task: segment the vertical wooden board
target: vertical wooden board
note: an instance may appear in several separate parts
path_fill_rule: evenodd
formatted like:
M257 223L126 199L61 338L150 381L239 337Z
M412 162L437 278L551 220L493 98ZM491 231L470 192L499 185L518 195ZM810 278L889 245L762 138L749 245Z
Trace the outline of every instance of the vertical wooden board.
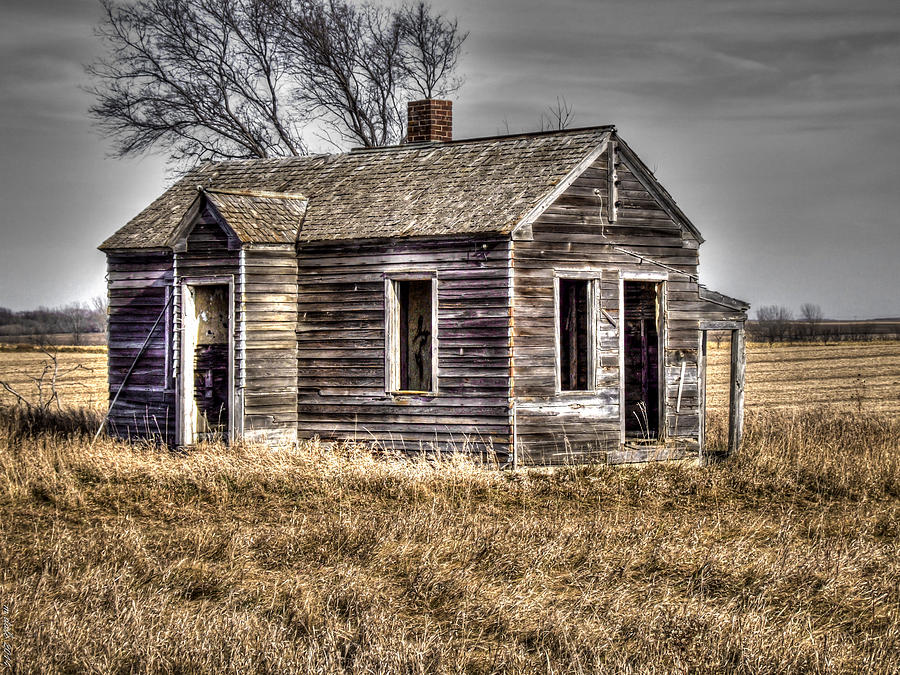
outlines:
M702 463L705 459L704 455L705 451L707 415L706 411L707 393L707 361L708 339L708 332L704 330L698 332L699 346L698 359L699 399L699 415L698 450L699 459Z
M739 450L743 432L744 410L744 388L746 361L744 328L732 330L731 347L731 370L729 420L729 438L728 449L729 453L734 453Z

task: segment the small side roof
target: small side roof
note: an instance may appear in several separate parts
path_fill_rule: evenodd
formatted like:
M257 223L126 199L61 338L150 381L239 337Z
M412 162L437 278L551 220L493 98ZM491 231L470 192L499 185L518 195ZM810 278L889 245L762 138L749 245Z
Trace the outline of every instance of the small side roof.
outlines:
M251 211L272 208L280 219L283 200L261 194L302 194L309 200L297 241L316 241L490 233L507 233L586 157L606 140L613 127L606 126L553 132L372 149L341 154L211 163L195 168L100 246L101 250L166 248L202 186L220 208L233 208L250 234L250 228L260 226Z
M721 293L709 289L703 285L699 285L699 297L704 300L738 312L745 312L751 307L750 303L730 297Z
M285 193L256 190L233 190L211 189L200 187L197 195L166 244L173 247L192 226L196 218L204 208L209 208L217 219L234 233L235 237L242 243L294 244L307 210L308 200L304 195L297 193Z

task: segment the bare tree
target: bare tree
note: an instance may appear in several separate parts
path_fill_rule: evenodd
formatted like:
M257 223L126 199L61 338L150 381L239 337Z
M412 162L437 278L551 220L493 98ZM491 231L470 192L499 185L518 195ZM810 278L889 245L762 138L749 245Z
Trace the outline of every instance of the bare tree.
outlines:
M766 306L760 306L757 310L757 319L758 325L763 337L767 340L770 345L777 341L784 341L789 335L793 315L790 309L786 307L777 305L768 305Z
M211 159L260 158L305 154L304 126L314 117L322 120L343 140L376 146L402 138L404 97L451 93L460 83L452 77L465 35L454 22L434 14L425 3L390 10L372 5L355 6L346 0L140 0L126 4L117 0L101 0L106 14L96 31L106 44L106 56L89 67L95 103L90 110L100 129L115 141L115 154L122 157L161 149L176 163L185 165Z
M61 409L58 386L62 380L77 371L89 371L93 370L80 363L67 368L61 368L56 351L42 350L46 357L42 365L40 374L23 373L25 379L31 382L34 389L34 394L30 396L23 393L14 387L9 381L0 380L0 387L16 398L17 404L29 409L47 411L55 404L57 411Z
M452 76L467 33L460 32L456 21L434 14L424 2L394 10L370 4L357 6L344 0L297 0L286 18L290 38L284 42L286 59L298 81L296 96L302 107L322 119L341 141L372 147L400 142L405 132L405 104L407 100L445 96L457 90L462 81Z
M92 312L84 302L75 302L61 308L74 345L80 345L82 336L87 329L91 328Z
M824 318L823 312L821 308L818 304L809 303L805 303L800 306L800 313L803 320L806 324L805 328L805 332L809 340L815 340L819 333L819 328Z
M164 145L173 161L190 163L200 160L297 155L306 149L300 135L301 115L284 104L289 93L280 48L284 33L277 4L267 0L140 0L132 5L102 0L106 16L96 31L107 45L107 57L88 67L95 84L91 90L97 101L90 110L100 127L116 141L115 151L118 156L135 155Z
M433 14L426 2L420 1L414 4L402 7L397 14L404 56L401 62L401 70L408 80L407 88L423 98L435 98L444 97L458 90L463 80L454 74L462 46L469 33L459 31L457 20Z
M91 307L93 322L98 332L106 332L108 320L108 307L109 305L107 296L98 295L93 297L91 301Z
M574 107L568 104L565 98L557 96L555 104L548 105L545 111L541 113L539 123L540 131L544 131L563 130L569 127L574 121Z

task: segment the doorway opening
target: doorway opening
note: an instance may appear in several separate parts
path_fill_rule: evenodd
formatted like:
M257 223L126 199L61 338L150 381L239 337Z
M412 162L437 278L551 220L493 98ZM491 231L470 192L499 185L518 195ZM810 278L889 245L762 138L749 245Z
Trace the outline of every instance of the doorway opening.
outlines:
M660 377L662 370L660 362L660 331L661 308L660 297L662 286L661 282L630 281L626 279L623 283L624 317L623 372L624 384L624 429L626 438L653 440L660 438Z
M232 374L231 363L231 333L230 288L228 284L184 284L182 319L182 371L181 376L182 444L191 444L207 441L227 441L230 436Z

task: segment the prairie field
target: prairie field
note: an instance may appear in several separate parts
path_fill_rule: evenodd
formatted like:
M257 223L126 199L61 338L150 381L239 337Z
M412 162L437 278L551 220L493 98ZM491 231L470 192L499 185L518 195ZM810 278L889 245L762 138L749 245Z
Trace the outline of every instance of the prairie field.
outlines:
M845 411L872 412L900 416L900 341L873 341L869 342L842 342L835 345L787 344L777 343L773 346L756 343L748 343L745 402L746 408L752 410L788 410L804 408L834 408ZM730 352L724 340L720 349L710 344L708 401L712 411L727 409L728 395L727 369Z
M3 665L13 672L544 673L593 672L900 673L900 343L867 343L822 347L749 347L746 436L740 454L705 468L691 462L619 467L597 465L514 472L498 471L459 457L428 461L374 456L359 447L305 443L299 447L207 446L180 453L102 438L92 448L89 431L98 423L104 397L103 354L64 353L59 364L93 363L94 398L79 399L80 411L27 412L21 407L0 408L0 580ZM712 438L721 446L726 351L711 354ZM0 381L22 366L21 355L0 351Z
M50 352L56 356L56 365L48 356L48 352L26 346L22 348L0 348L0 382L6 382L17 392L33 403L39 403L40 395L50 396L54 365L58 366L56 385L60 405L68 407L85 407L97 410L105 410L108 403L107 384L107 357L105 347L69 348L49 347ZM0 406L16 404L16 397L0 385Z

